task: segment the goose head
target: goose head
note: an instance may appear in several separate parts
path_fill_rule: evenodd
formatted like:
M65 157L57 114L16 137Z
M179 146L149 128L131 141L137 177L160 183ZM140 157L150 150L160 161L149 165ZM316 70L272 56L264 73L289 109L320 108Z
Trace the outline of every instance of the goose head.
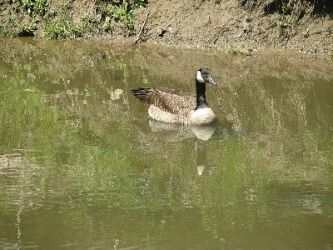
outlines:
M217 84L212 78L211 74L208 68L201 68L197 71L196 76L197 83L198 82L204 84L208 83L216 86Z

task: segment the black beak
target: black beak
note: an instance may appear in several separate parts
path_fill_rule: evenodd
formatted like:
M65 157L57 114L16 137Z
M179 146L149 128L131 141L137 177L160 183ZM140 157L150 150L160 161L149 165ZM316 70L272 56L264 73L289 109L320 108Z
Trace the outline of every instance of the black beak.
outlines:
M208 82L211 84L216 86L217 84L212 78L210 75L208 78Z

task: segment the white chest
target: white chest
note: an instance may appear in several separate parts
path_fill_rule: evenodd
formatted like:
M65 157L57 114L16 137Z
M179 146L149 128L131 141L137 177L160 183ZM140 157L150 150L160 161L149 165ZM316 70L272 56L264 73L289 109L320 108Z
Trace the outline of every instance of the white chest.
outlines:
M191 124L198 125L206 124L210 123L215 120L216 116L212 109L207 107L208 108L200 108L191 112L190 116L190 120L189 118Z

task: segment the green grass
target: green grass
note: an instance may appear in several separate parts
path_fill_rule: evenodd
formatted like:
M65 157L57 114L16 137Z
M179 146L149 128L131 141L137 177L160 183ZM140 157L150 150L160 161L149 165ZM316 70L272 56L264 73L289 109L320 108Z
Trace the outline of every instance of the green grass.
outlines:
M10 19L6 21L6 23L2 26L0 26L0 37L6 37L11 36L13 35L13 31L15 28L16 24L15 20L14 20L10 18Z
M83 31L80 25L74 22L71 16L67 7L66 6L62 6L58 9L58 13L57 16L53 17L54 18L49 17L46 19L44 31L44 37L47 39L58 39L75 38L83 36ZM84 22L85 25L88 22Z
M23 7L24 7L28 14L33 15L34 12L40 14L45 14L47 6L47 1L45 0L21 0L21 3Z
M96 12L102 16L98 21L95 17L87 16L82 17L80 21L74 22L72 12L72 3L64 4L58 6L50 11L51 9L47 0L19 0L18 2L14 2L9 8L13 13L17 13L13 22L8 21L0 27L0 37L13 36L33 36L37 33L44 34L45 39L68 39L85 36L102 30L106 32L113 31L116 24L124 25L120 27L130 35L135 33L134 29L133 10L142 6L146 6L147 1L143 0L138 0L127 3L116 4L104 1L97 1L95 6ZM28 23L27 23L28 18L32 20Z
M61 20L59 21L51 21L46 25L45 32L45 38L48 39L57 39L74 38L81 37L82 33L80 27L71 21L69 20Z
M145 0L136 0L130 3L126 2L119 4L114 4L100 1L98 3L100 10L101 15L102 13L102 26L103 30L107 31L111 31L113 30L113 26L117 24L118 23L124 24L124 25L129 33L128 34L130 35L135 33L134 27L133 12L136 8L143 7L147 6L147 1Z

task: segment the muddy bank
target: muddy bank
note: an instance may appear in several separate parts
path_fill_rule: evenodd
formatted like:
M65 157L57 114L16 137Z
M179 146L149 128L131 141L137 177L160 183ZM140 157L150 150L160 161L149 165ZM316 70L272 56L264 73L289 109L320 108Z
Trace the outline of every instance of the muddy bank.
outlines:
M144 9L138 9L135 14L135 20L139 23L143 23L149 11L150 11L144 36L144 39L160 43L175 44L184 44L193 46L208 47L215 47L234 50L237 53L246 53L267 48L274 48L281 49L285 48L313 53L332 53L333 35L333 5L328 3L318 10L313 6L304 4L299 10L295 5L291 11L295 12L282 12L278 9L284 6L269 7L269 4L258 1L181 1L173 0L168 2L158 1L151 1L148 7ZM271 5L277 1L270 1ZM253 6L248 6L251 2Z
M0 4L0 37L23 36L31 36L49 39L88 38L104 38L112 40L126 39L133 43L148 42L171 45L191 47L216 48L231 51L236 54L248 54L266 49L289 49L314 54L333 55L333 2L329 0L310 1L290 0L261 0L197 1L188 0L182 1L171 0L167 1L126 0L100 1L87 0L81 1L64 0L60 1L46 0L23 0L19 1L3 0Z

